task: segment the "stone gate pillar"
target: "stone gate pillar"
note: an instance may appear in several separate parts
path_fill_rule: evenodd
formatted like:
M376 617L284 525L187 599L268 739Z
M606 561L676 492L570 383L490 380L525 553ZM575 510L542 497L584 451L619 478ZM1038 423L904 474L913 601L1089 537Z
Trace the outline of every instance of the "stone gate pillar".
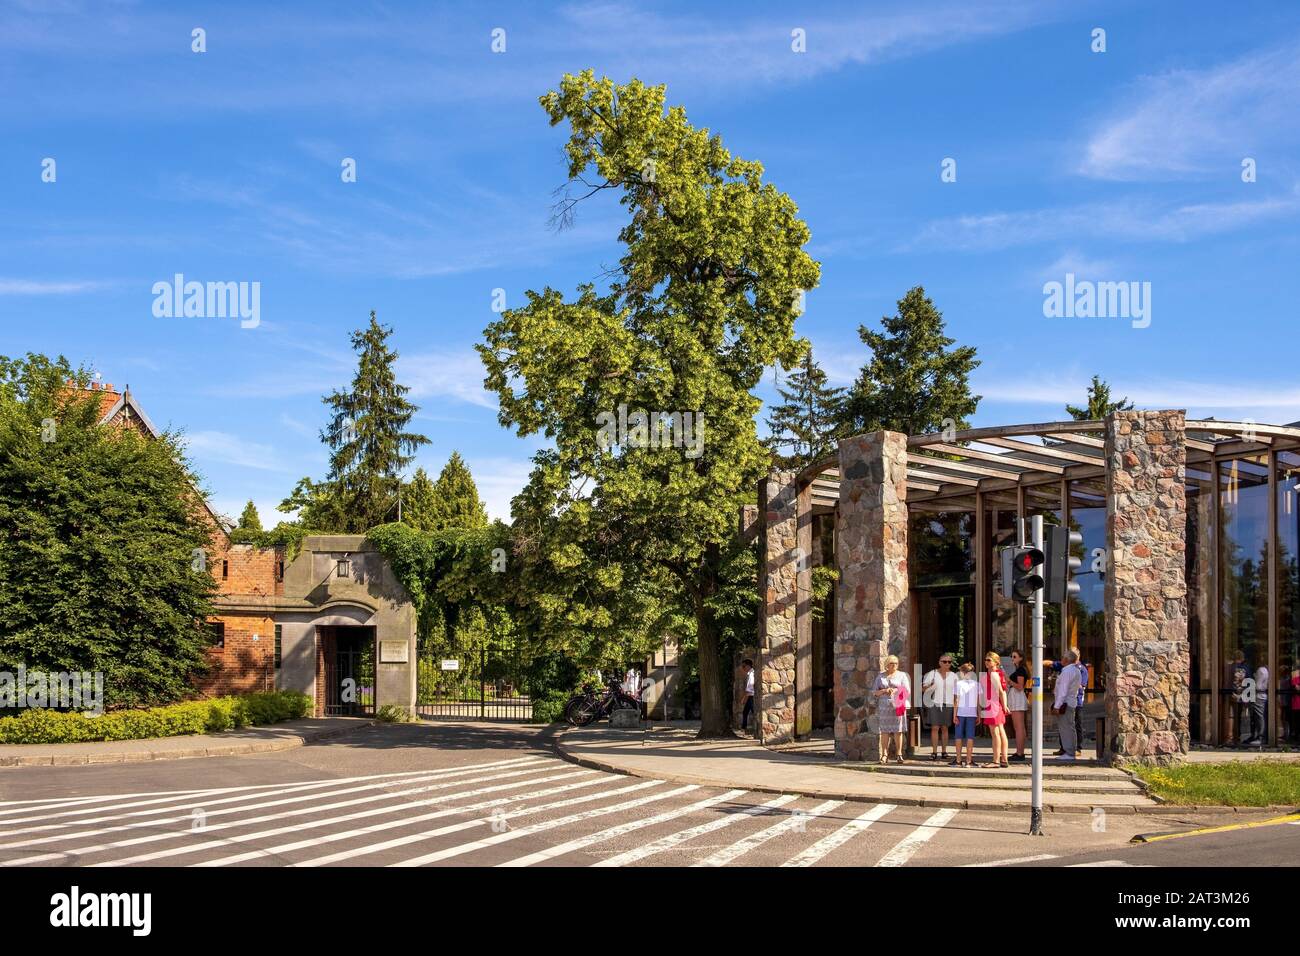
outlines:
M795 472L774 470L761 482L759 507L764 520L761 577L762 608L760 625L755 704L759 741L768 745L790 742L795 735L795 663L797 628L799 560L798 545L798 498Z
M836 555L840 576L837 586L836 637L834 647L836 755L855 760L879 758L878 730L870 687L881 669L881 659L893 653L900 658L899 670L908 674L909 660L908 626L909 622L906 487L907 435L883 431L846 439L839 444L840 491L836 531Z
M1106 699L1108 750L1112 760L1129 759L1165 764L1179 759L1189 751L1190 677L1186 581L1185 411L1164 411L1116 411L1107 417L1105 437L1108 559L1105 585Z

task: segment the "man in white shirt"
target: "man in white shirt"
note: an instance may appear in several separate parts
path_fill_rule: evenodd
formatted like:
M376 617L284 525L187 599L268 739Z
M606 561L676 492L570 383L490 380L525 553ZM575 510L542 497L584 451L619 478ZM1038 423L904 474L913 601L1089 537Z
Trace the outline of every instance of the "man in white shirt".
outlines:
M747 731L747 723L750 716L753 712L753 701L755 686L754 665L752 659L745 659L742 663L742 669L745 675L745 694L741 725L742 731Z
M1079 749L1075 724L1075 713L1078 703L1081 675L1078 665L1078 654L1072 650L1063 655L1067 665L1061 670L1056 682L1054 705L1054 711L1057 716L1057 727L1063 753L1058 759L1071 762L1077 756Z

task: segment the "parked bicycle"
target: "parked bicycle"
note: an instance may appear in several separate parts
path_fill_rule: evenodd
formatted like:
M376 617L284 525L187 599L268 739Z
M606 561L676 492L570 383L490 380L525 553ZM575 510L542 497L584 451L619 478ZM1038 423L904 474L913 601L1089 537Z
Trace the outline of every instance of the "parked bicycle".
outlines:
M623 690L621 684L616 680L610 680L603 694L598 695L594 684L585 685L582 691L570 699L564 710L564 718L571 726L582 727L604 717L608 717L614 710L623 709L639 710L640 702Z

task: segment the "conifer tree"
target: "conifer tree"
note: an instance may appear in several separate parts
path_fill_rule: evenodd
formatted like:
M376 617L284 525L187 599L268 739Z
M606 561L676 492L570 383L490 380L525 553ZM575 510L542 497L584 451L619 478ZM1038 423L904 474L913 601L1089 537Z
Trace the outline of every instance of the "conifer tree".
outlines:
M777 390L784 402L773 407L767 421L771 434L765 443L776 452L788 448L789 454L778 457L782 466L799 468L822 458L833 451L840 433L840 421L846 389L827 386L827 374L815 361L810 347L802 363L789 375L786 387L778 386Z

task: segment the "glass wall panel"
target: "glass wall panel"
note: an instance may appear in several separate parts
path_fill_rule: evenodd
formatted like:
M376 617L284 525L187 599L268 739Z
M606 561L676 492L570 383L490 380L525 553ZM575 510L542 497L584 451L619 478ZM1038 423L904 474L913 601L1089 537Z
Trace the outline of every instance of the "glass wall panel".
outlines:
M1061 525L1063 516L1060 499L1060 483L1055 483L1026 488L1026 536L1032 536L1032 518L1037 515L1043 516L1044 537L1049 527ZM1065 646L1062 628L1062 605L1049 603L1044 605L1044 643L1048 661L1058 660ZM1021 647L1027 650L1032 647L1032 612L1027 610L1023 617ZM994 650L1002 650L995 646Z
M1278 664L1277 699L1280 718L1278 739L1300 745L1300 452L1279 452L1277 456L1278 586Z
M1213 694L1212 673L1214 658L1212 640L1214 632L1215 582L1214 539L1212 465L1188 464L1186 471L1186 527L1185 574L1187 590L1188 634L1190 653L1191 716L1190 733L1194 741L1207 742L1213 739Z
M1249 704L1240 700L1244 680L1254 680L1258 668L1268 664L1268 553L1269 499L1267 455L1219 461L1221 556L1221 605L1220 610L1222 678L1222 742L1239 742L1253 736Z
M1078 647L1089 672L1089 691L1100 701L1105 685L1105 585L1106 503L1103 479L1074 481L1070 483L1070 529L1083 535L1083 545L1072 548L1072 555L1082 562L1074 579L1080 586L1080 591L1069 599L1068 645Z
M988 557L991 571L990 582L988 648L999 651L1017 646L1017 604L1002 595L1000 551L1003 547L1016 543L1016 513L1014 500L1004 503L998 501L996 509L986 512L990 536L990 553ZM982 664L978 661L973 661L978 670Z
M937 665L938 657L947 652L965 660L974 653L974 623L975 569L973 543L975 528L974 514L970 512L914 512L910 515L909 544L910 589L917 632L915 643L919 664L927 670Z

